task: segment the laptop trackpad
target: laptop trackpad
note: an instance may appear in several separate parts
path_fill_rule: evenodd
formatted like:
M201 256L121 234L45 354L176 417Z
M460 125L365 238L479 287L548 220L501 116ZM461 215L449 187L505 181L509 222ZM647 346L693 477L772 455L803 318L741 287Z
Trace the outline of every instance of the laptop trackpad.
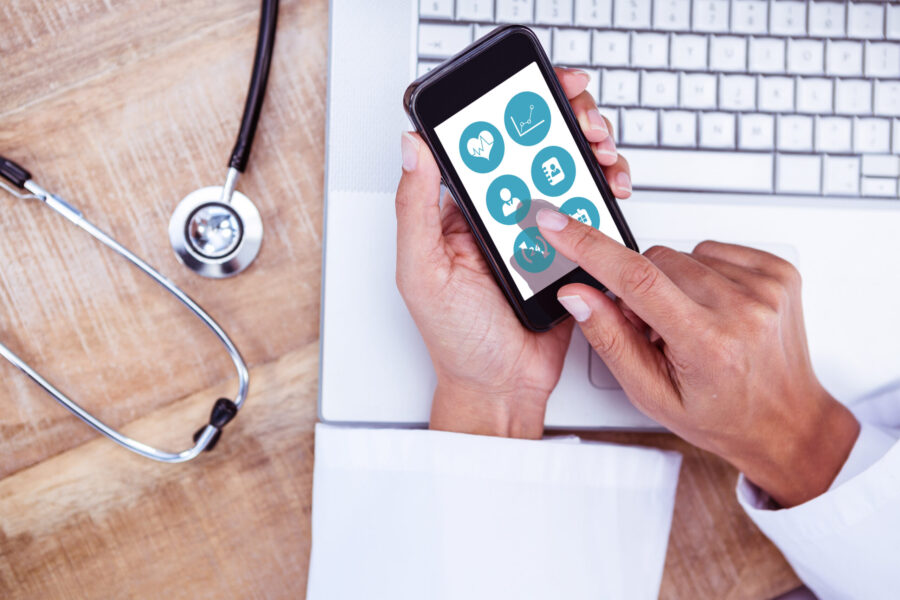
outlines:
M595 388L610 390L620 389L620 386L605 364L588 345L590 357L589 380ZM783 244L759 243L747 242L746 245L772 253L798 266L798 254L794 246ZM654 245L664 245L683 252L690 252L697 243L686 240L655 240L639 239L639 248L646 249Z

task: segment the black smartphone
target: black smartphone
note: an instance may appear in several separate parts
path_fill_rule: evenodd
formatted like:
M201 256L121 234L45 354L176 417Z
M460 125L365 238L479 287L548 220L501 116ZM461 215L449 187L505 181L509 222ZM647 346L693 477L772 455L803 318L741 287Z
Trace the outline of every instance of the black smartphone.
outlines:
M542 237L534 219L541 208L553 208L596 228L635 251L636 244L613 195L585 139L551 65L535 34L524 26L513 25L500 27L412 83L405 92L404 103L409 117L436 157L444 182L456 200L498 282L523 325L534 331L545 331L568 316L555 297L559 287L577 281L605 289L592 276L560 254Z

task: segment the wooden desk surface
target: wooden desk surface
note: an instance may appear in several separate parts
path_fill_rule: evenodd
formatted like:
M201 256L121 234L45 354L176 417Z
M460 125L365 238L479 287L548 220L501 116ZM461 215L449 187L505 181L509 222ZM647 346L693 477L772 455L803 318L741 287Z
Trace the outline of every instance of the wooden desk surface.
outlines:
M74 202L87 216L172 278L223 323L253 368L249 402L214 452L184 466L160 465L135 456L98 437L3 360L0 369L0 598L274 598L304 595L310 546L310 519L317 370L328 8L326 0L283 1L271 81L250 167L239 187L257 203L267 228L261 255L249 272L228 281L201 280L176 262L165 231L176 201L198 187L221 184L245 96L258 22L258 2L251 0L195 0L176 2L128 0L21 0L0 4L0 153L24 162L41 184ZM204 327L150 281L44 207L0 194L0 339L101 418L137 438L169 448L183 448L206 418L215 397L234 395L235 375L224 351ZM668 435L600 434L588 437L678 449L685 455L661 595L665 598L767 598L796 586L797 579L772 545L747 520L733 498L735 472L723 462Z

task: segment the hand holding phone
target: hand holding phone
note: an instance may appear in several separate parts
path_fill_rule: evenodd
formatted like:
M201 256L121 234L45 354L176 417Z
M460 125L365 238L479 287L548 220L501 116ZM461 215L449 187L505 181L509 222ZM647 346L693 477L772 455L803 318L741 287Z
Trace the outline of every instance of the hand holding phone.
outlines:
M536 36L524 26L501 27L410 85L404 98L408 114L435 157L443 177L499 285L522 324L535 331L545 331L568 316L556 298L556 290L568 283L580 282L603 287L586 272L554 250L536 226L535 218L540 208L551 208L578 218L634 251L637 247L595 158L602 155L591 148ZM601 130L589 127L588 131L596 136Z
M433 428L472 433L537 438L542 434L546 400L558 380L569 341L571 321L541 335L530 331L521 325L495 280L468 225L455 203L447 197L441 209L439 195L441 174L428 148L417 134L403 134L403 175L397 196L398 239L397 284L428 348L438 377L431 418ZM557 68L556 75L576 115L618 197L626 197L630 192L627 163L617 155L608 122L597 128L598 115L592 97L584 91L589 79L583 72ZM510 188L510 202L518 196ZM621 175L626 184L615 185Z

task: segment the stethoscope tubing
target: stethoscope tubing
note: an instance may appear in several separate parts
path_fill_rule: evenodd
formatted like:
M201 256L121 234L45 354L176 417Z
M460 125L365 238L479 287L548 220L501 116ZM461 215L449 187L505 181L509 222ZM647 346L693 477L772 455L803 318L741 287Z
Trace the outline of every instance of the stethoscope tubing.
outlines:
M235 345L219 324L191 298L171 281L85 218L82 213L59 197L49 193L28 178L22 185L31 195L26 197L37 199L66 219L127 260L169 292L200 319L221 341L233 362L238 374L238 392L233 402L236 409L240 409L246 399L249 387L249 373L245 362ZM211 445L220 429L209 424L199 431L192 448L176 453L160 450L126 436L98 419L54 386L0 341L0 355L24 373L50 395L84 422L106 437L137 454L160 462L173 463L185 462L194 458Z

